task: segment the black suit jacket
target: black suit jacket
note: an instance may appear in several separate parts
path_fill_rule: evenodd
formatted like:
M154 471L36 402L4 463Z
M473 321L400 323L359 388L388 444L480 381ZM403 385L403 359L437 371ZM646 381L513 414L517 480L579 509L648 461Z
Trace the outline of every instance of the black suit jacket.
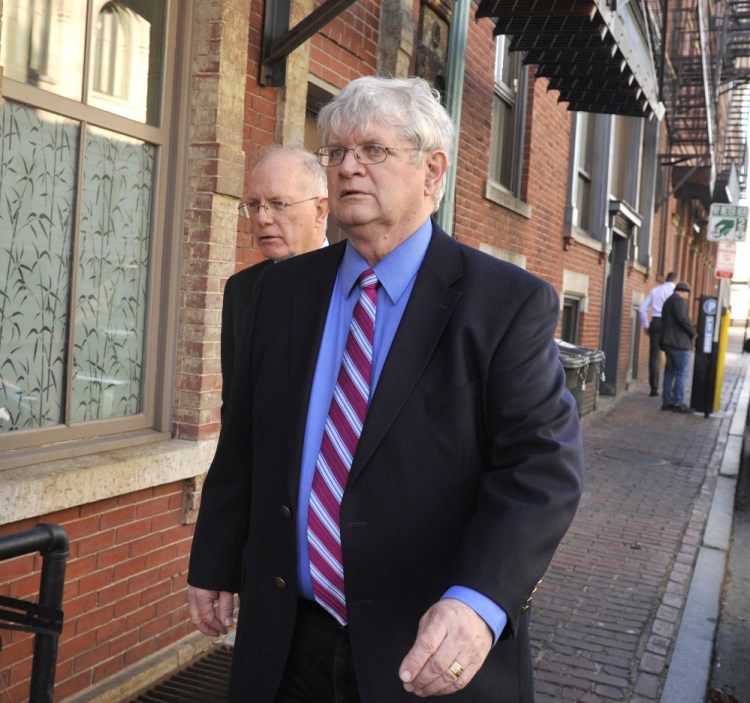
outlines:
M510 623L473 682L450 700L467 703L526 703L533 700L528 624L531 594L547 567L576 510L581 490L583 464L578 418L553 337L560 304L550 285L514 266L457 243L436 227L370 406L342 502L341 529L350 638L362 703L413 702L398 680L398 666L414 641L420 616L452 585L466 585L494 599L507 612ZM307 405L330 296L343 251L344 243L282 262L268 270L256 287L219 445L205 482L191 557L189 582L197 587L240 592L241 601L229 700L272 703L283 670L294 626L297 599L295 514Z
M240 343L246 311L249 306L253 290L259 277L267 268L273 264L272 260L268 259L238 272L228 278L225 285L223 297L221 335L222 407L222 419L224 413L229 394L229 390L232 382L236 350Z
M662 309L662 325L660 333L660 345L689 351L692 347L692 340L696 335L696 330L690 319L686 300L677 293L673 293L665 302Z

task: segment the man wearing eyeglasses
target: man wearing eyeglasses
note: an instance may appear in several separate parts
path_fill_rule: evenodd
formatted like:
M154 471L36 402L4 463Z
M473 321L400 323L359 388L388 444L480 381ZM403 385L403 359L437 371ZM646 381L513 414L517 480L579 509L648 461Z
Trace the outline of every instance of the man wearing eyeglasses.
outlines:
M274 147L264 154L255 165L249 175L247 199L238 206L240 216L249 220L255 244L266 260L242 270L229 277L224 288L221 335L222 411L223 418L232 382L236 349L241 338L245 314L258 278L272 263L320 248L327 244L326 229L328 206L326 174L314 154L300 148Z
M455 130L436 93L424 80L365 78L355 80L319 112L324 146L316 153L327 171L331 214L348 240L274 266L257 283L225 427L204 486L188 576L191 620L205 635L222 635L232 621L233 592L242 597L228 698L233 703L399 703L437 694L468 703L530 703L533 699L529 622L531 597L575 513L581 491L583 459L577 413L553 337L560 303L552 287L532 275L455 241L431 219L444 190Z

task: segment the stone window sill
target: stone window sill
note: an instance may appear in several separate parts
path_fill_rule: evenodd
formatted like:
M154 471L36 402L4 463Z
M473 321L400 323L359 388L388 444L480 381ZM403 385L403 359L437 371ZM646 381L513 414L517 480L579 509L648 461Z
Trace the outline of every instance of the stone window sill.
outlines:
M0 489L3 499L0 503L0 525L13 523L26 519L48 515L54 512L182 480L194 479L207 471L216 448L216 440L193 442L181 440L168 440L137 446L130 446L89 455L58 460L0 471Z

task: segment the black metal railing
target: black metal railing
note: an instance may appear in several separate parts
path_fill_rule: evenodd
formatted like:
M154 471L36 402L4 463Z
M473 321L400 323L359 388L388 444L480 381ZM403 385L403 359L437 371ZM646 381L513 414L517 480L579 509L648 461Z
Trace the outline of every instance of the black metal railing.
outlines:
M62 630L64 614L62 608L66 563L69 552L69 540L64 528L54 524L41 524L31 529L0 537L0 561L37 552L42 556L38 604L0 595L0 629L15 630L34 633L35 637L29 695L29 703L52 703L59 636Z

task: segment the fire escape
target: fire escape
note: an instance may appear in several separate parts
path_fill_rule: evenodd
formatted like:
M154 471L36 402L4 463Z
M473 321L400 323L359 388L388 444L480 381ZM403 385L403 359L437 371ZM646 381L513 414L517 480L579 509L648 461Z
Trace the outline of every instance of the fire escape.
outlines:
M662 157L662 164L672 166L672 185L678 197L698 199L707 210L712 202L736 202L745 195L747 186L747 130L750 107L750 4L747 0L724 0L712 3L705 0L670 0L667 19L669 28L662 75L662 95L666 108L669 149Z
M711 202L736 202L747 193L747 130L750 113L750 0L722 0L715 2L688 0L669 0L657 4L666 5L667 45L664 52L661 95L666 107L666 118L669 137L668 151L662 155L662 164L672 167L672 185L678 197L697 199L708 209Z

